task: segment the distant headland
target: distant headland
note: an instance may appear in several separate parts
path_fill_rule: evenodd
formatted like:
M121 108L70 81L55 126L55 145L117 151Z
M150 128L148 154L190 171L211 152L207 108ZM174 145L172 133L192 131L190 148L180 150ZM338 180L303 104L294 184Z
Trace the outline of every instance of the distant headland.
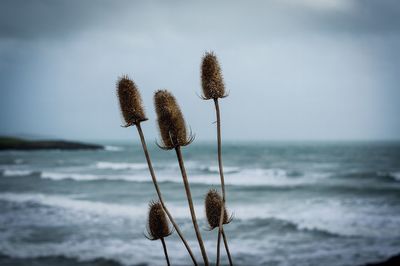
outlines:
M103 149L105 148L101 145L84 143L78 142L58 140L28 140L20 138L12 137L6 137L8 136L2 137L0 135L0 150L24 150L28 151L31 150L50 150L54 149L61 150L95 150Z

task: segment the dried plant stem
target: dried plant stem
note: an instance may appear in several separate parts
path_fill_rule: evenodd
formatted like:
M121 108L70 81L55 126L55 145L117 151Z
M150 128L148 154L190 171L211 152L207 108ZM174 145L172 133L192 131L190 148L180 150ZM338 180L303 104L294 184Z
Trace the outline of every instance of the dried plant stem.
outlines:
M225 232L226 231L222 230L222 234L225 246L225 247L229 261L230 265L234 265L233 264L231 256L228 245L227 240L227 236L226 238Z
M196 216L193 204L193 202L190 189L185 168L181 151L180 146L177 146L175 149L181 172L188 202L191 214L191 216L195 231L199 244L203 258L205 266L208 266L209 264L206 252L202 238L200 232L197 222Z
M220 248L221 236L221 232L222 231L218 230L217 248L217 255L216 262L216 266L219 266L220 262ZM220 226L219 228L221 228Z
M164 238L161 238L161 240L163 247L164 252L167 263L168 266L170 266L170 263L167 250Z
M219 227L217 245L217 260L216 265L219 266L220 256L220 249L221 235L223 232L223 220L225 208L225 200L226 202L225 190L224 175L223 171L222 156L221 134L221 122L219 105L218 98L214 98L215 107L217 119L217 134L218 156L218 161L222 193L222 200ZM227 243L224 237L225 248L226 246L228 256L229 258L230 265L233 265L231 260L229 251L228 250Z
M164 210L176 231L186 248L195 266L199 265L198 264L187 242L178 226L170 213L166 207L162 197L160 189L158 185L156 177L153 169L151 160L148 151L146 143L143 132L141 128L140 123L137 123L136 126L137 129L140 137L143 149L146 159L148 166L157 195L162 206Z

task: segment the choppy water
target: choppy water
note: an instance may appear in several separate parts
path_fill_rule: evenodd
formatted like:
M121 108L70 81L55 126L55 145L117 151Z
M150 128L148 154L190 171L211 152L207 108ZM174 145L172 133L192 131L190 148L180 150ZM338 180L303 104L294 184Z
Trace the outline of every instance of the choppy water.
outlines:
M368 262L378 261L400 252L400 143L225 143L223 152L226 177L228 210L234 213L234 221L225 228L236 265L360 265ZM141 148L138 143L124 144L109 144L108 149L100 151L64 151L0 152L0 265L87 265L165 265L160 242L147 240L144 236L148 203L155 195ZM186 199L174 152L163 151L151 144L150 150L158 179L168 206L187 236L199 262L201 257L193 231ZM203 203L205 194L210 187L219 188L215 143L195 143L183 149L186 165L200 227L206 229ZM190 265L190 260L176 234L166 239L172 265ZM216 231L202 231L210 260L215 260ZM225 252L222 259L226 263Z

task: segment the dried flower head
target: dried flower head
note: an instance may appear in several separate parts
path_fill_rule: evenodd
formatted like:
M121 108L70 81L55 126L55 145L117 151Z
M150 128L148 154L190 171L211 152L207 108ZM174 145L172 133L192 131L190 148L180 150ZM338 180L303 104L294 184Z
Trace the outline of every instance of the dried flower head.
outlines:
M210 228L209 229L211 230L217 227L219 227L219 223L221 212L222 198L218 192L214 189L210 189L206 196L205 201L205 207L207 220ZM226 208L224 208L224 211L223 224L227 224L231 222L232 218L232 216L228 216L228 214Z
M227 96L225 93L225 88L220 66L217 59L216 55L212 52L207 52L204 56L202 60L201 73L202 86L203 94L203 99L213 99L222 98Z
M141 122L147 120L144 110L140 94L134 82L126 75L124 75L118 80L117 85L117 94L119 99L121 111L127 127Z
M166 237L172 234L172 230L171 230L165 213L160 202L156 201L152 201L149 205L149 214L148 219L147 230L148 236L146 236L147 238L151 240L155 240Z
M194 139L192 135L187 133L186 125L181 111L173 95L169 92L165 90L160 90L155 93L154 98L155 106L157 117L158 124L162 141L162 145L158 145L164 149L172 149L179 146L185 146L191 143Z

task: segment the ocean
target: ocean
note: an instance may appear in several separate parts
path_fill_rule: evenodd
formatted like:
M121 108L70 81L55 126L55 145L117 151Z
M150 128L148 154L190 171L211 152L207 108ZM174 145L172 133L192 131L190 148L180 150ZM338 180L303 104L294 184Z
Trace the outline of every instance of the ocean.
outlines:
M235 265L295 265L354 266L384 260L400 252L400 143L387 142L223 142L223 156L227 196L227 209L235 218L225 229ZM0 151L0 265L165 265L161 242L147 240L145 236L149 201L157 199L140 144L136 140L129 143L104 143L107 149L96 151ZM210 262L215 263L217 230L208 231L205 219L204 196L210 188L220 189L215 142L196 142L182 149L198 219ZM193 229L178 164L174 152L161 150L153 143L148 143L157 177L168 207L188 239L198 261L202 262L200 252ZM175 232L166 241L172 265L191 265L191 260ZM227 265L226 250L222 249L222 263Z

